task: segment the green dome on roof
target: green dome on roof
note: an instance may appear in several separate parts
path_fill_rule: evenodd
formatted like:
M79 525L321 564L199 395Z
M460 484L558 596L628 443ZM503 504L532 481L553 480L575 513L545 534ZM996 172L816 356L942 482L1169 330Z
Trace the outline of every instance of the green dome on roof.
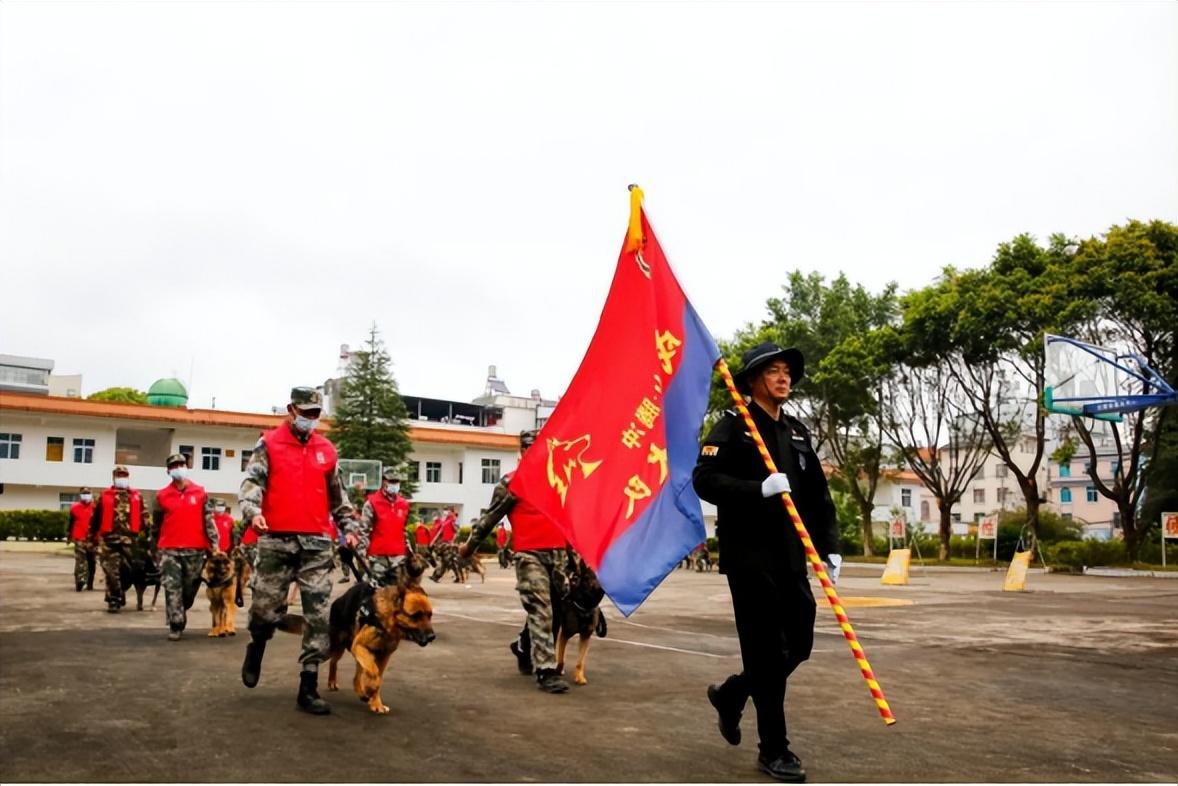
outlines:
M148 404L155 406L174 407L183 408L187 406L188 396L186 388L179 380L172 378L159 379L149 387L147 398Z

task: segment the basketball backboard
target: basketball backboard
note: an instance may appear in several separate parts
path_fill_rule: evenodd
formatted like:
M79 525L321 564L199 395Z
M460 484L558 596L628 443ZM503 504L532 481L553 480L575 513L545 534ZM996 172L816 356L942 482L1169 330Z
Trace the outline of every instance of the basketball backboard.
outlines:
M1045 334L1045 372L1044 405L1049 412L1120 422L1123 413L1174 403L1178 398L1173 389L1138 355L1095 345L1067 337Z

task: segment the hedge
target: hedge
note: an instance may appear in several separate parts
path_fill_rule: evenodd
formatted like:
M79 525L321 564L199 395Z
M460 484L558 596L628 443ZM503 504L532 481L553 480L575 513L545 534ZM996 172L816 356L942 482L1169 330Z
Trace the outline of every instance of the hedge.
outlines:
M68 535L68 512L60 510L13 510L11 511L0 511L0 540L15 539L46 541L65 541Z

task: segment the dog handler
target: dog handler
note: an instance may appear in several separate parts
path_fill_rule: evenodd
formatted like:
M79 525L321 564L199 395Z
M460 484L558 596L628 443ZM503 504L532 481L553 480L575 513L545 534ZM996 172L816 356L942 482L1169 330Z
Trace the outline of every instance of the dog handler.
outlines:
M186 624L186 611L193 603L208 552L219 552L219 534L213 518L213 506L204 488L188 479L190 472L185 454L172 454L166 460L166 468L172 482L156 494L151 539L158 550L162 584L165 592L166 614L170 641L179 641Z
M517 640L509 646L516 656L520 672L528 675L535 669L539 689L549 693L565 693L569 688L567 681L557 673L553 621L559 613L559 600L567 586L566 567L567 557L565 537L545 515L525 500L515 497L508 488L512 476L510 472L495 486L489 508L473 526L469 539L459 546L459 558L466 558L487 536L492 528L506 515L511 522L517 578L517 589L528 619ZM525 431L520 434L521 457L536 440L537 431Z
M298 584L305 621L300 659L301 667L297 706L317 716L330 713L330 706L317 692L318 666L329 655L328 619L332 564L331 517L345 529L345 538L353 549L358 543L354 510L339 478L336 450L330 441L315 431L321 411L321 395L313 387L292 388L287 421L262 435L249 461L239 495L243 517L259 534L249 625L250 635L242 668L242 683L251 688L258 684L266 644L285 613L287 593L293 581Z
M370 572L369 581L378 587L396 584L404 569L405 562L412 549L410 537L406 527L409 511L409 502L399 494L401 479L398 472L390 467L382 471L381 487L367 497L362 510L360 522L360 553L367 556L367 564Z
M130 563L132 556L131 552L135 539L147 535L146 513L140 493L130 487L129 471L125 465L115 465L112 471L112 486L103 491L95 507L90 524L90 538L98 542L98 560L104 572L106 586L105 599L110 613L117 613L125 603L125 589L121 585L120 569L123 563Z
M799 759L789 750L784 709L787 677L810 656L814 637L815 601L807 578L804 548L779 496L789 491L833 582L837 580L840 560L837 519L825 476L804 424L781 411L793 388L804 376L804 359L800 350L764 343L744 352L740 371L733 377L739 390L753 400L748 408L780 472L770 475L739 414L728 410L704 440L692 481L700 498L716 504L721 573L727 574L744 669L721 684L709 686L706 694L718 713L720 734L733 746L741 741L739 722L749 697L754 701L759 739L758 768L780 781L803 782L806 775Z
M79 500L72 505L69 511L69 541L74 544L75 556L74 578L76 591L81 592L84 586L87 590L92 590L96 564L96 546L90 535L90 524L95 508L91 489L83 486L79 491Z

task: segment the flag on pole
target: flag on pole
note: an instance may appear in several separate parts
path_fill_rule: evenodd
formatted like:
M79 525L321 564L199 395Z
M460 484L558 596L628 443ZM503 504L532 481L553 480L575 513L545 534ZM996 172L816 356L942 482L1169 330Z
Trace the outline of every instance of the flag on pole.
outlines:
M605 591L625 616L631 614L688 552L706 539L701 506L690 481L699 451L698 436L707 405L710 382L720 352L676 280L641 207L642 191L632 186L630 224L611 287L593 339L570 386L509 482L512 493L540 509L563 530L570 542L595 571Z

